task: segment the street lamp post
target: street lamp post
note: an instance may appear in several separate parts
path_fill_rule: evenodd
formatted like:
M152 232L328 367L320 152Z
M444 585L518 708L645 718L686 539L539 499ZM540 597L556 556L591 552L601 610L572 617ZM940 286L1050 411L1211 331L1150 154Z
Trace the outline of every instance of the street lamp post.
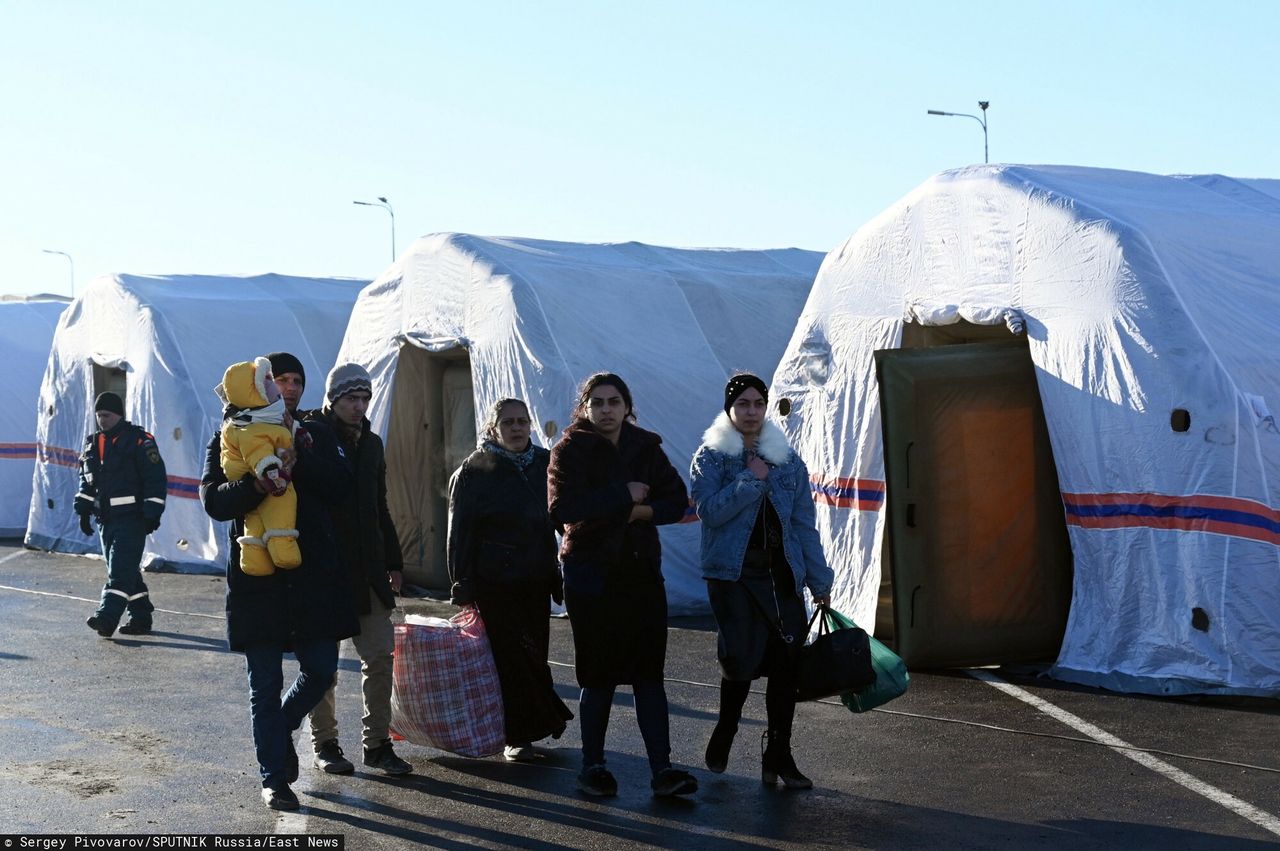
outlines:
M71 298L74 299L74 283L75 279L74 270L74 261L71 255L67 252L55 250L41 249L45 253L64 256L69 261L70 267Z
M396 258L395 231L395 218L393 209L386 197L379 195L376 202L354 201L352 202L357 205L381 207L387 210L390 215L391 221L391 258L393 262Z
M930 115L945 116L969 117L979 122L982 128L984 136L984 163L989 163L988 150L988 143L986 113L989 106L989 101L979 101L978 104L982 112L982 117L971 114L949 112L930 109L926 113Z

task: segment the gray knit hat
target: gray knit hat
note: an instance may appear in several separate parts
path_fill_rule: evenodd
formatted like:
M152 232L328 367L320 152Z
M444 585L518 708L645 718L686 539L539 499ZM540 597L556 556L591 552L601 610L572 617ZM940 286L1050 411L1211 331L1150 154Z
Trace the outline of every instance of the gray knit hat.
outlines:
M343 395L354 391L363 390L372 393L371 379L368 372L358 364L350 363L344 363L336 366L330 371L326 379L325 390L326 399L330 405Z

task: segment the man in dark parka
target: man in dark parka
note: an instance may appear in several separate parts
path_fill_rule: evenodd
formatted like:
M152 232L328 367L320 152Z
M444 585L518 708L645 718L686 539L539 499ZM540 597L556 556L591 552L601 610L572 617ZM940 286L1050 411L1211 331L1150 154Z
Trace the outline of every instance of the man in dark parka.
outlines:
M339 546L339 556L346 579L346 593L359 614L360 632L352 640L361 662L363 703L363 763L388 775L410 774L413 766L395 754L389 736L393 674L394 633L391 616L402 580L402 558L399 540L387 506L385 453L383 444L365 416L372 394L371 378L362 366L348 363L335 366L327 378L324 409L307 417L332 429L353 472L353 483L331 514ZM315 766L328 773L347 774L355 770L339 746L335 704L336 676L333 684L310 715Z
M237 568L244 515L268 497L266 486L250 475L230 483L220 465L220 431L209 442L199 495L207 514L215 520L230 521L230 556L227 572L226 615L229 648L245 654L249 682L253 737L262 780L262 799L270 809L297 810L299 801L288 785L297 779L298 763L292 735L332 682L337 666L339 641L359 631L356 616L345 589L328 511L351 488L351 474L331 431L320 424L298 423L293 454L283 460L297 492L297 525L303 562L297 569L279 570L268 576L249 576ZM291 381L301 390L304 375L300 362L290 354L278 353L268 356L283 396ZM283 655L291 651L299 661L299 674L283 699Z

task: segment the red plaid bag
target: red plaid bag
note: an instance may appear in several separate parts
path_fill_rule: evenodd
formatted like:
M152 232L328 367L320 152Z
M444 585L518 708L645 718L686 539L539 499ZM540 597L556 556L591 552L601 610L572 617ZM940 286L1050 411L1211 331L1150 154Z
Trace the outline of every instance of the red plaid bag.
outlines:
M483 622L476 607L466 608L450 620L408 617L405 624L396 624L391 727L393 734L413 742L470 757L485 757L502 751L505 743L504 712L499 681Z

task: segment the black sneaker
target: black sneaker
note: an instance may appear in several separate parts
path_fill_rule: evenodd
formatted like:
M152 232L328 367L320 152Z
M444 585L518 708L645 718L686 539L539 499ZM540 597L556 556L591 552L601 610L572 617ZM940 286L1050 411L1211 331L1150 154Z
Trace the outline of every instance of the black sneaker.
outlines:
M617 782L613 775L602 765L596 765L585 768L578 776L577 781L579 789L586 794L595 797L612 797L617 795Z
M327 773L334 774L350 774L354 772L355 766L350 760L346 759L336 738L322 743L315 751L313 762L314 766Z
M262 800L267 807L274 810L297 810L301 805L296 795L287 784L279 784L274 787L263 787L261 794Z
M391 742L388 741L372 749L366 748L363 753L363 761L366 766L377 769L388 775L406 775L413 771L412 765L395 754Z
M655 797L668 797L691 794L697 791L698 785L696 779L686 771L668 767L655 774L651 781L651 788Z
M86 624L95 631L102 637L106 638L111 637L116 628L115 624L109 623L104 617L97 615L93 615L86 620Z
M131 619L119 627L119 632L123 634L132 635L146 635L152 633L152 625L150 621L142 621L138 619Z

